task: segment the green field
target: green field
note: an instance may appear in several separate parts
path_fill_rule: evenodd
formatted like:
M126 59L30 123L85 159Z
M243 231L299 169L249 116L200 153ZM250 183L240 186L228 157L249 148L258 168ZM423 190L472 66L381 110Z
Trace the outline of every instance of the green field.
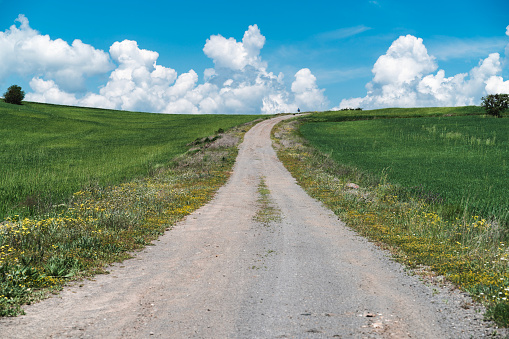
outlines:
M474 300L482 302L486 307L485 319L496 321L497 326L509 327L509 276L508 177L506 164L509 152L508 128L509 120L485 117L480 107L391 109L371 111L348 111L316 113L293 122L278 125L273 133L280 159L301 186L313 197L319 200L330 209L349 227L391 253L394 258L403 263L426 281L439 281L444 278L458 288L469 293Z
M35 210L63 202L74 192L91 185L112 185L145 175L167 164L176 156L188 150L186 145L196 139L213 135L220 129L226 130L237 125L260 118L260 116L236 115L170 115L116 111L32 103L27 102L20 106L7 104L0 100L0 185L0 221L9 215L33 213Z
M499 220L509 221L509 146L509 119L500 119L478 116L449 116L405 119L382 119L359 121L331 122L320 122L305 124L301 129L303 136L324 153L330 154L336 161L378 176L384 175L389 182L403 186L407 192L433 203L439 203L451 212L464 213L466 208L470 213L479 214L485 217L495 217Z
M458 115L476 115L483 114L484 110L477 106L465 106L463 107L434 107L412 108L393 108L370 110L363 111L358 110L329 111L316 113L311 116L306 118L307 121L320 122L334 122L385 119L413 118L424 117L453 116Z

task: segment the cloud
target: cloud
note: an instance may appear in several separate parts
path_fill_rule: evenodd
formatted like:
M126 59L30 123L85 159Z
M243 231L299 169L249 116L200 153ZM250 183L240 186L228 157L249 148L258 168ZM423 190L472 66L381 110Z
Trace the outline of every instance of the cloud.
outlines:
M486 90L487 94L493 94L502 93L509 94L509 80L505 81L503 79L501 76L491 76L486 82Z
M259 54L265 43L265 37L261 34L257 25L251 25L245 33L241 43L232 38L227 39L220 35L213 35L207 40L203 50L206 55L211 58L216 66L227 68L234 70L242 70L248 65L258 68L266 68L266 64L262 62Z
M67 93L61 90L53 80L46 81L39 78L33 78L30 82L30 86L36 93L30 93L26 96L28 101L45 102L52 102L65 105L73 105L77 102L76 98L73 94Z
M302 110L316 110L325 109L328 102L324 95L324 90L318 88L315 77L308 68L301 69L295 75L295 79L290 86L285 85L283 73L276 75L267 70L267 63L262 60L260 53L265 43L265 39L256 24L248 27L241 42L218 35L213 35L206 41L203 51L214 63L215 67L207 69L203 72L204 83L199 83L199 75L193 70L178 75L174 69L157 64L159 56L157 52L140 48L136 41L128 40L112 43L108 54L76 41L71 47L64 42L56 40L63 46L59 51L66 56L70 47L77 53L83 50L88 51L88 56L102 55L107 62L115 65L105 85L101 86L98 92L89 92L80 95L68 87L65 82L59 80L56 74L65 73L72 63L68 61L61 69L57 67L53 69L34 76L30 84L32 91L26 94L27 100L60 104L138 111L169 113L275 113L296 111L298 107ZM83 78L90 73L84 65L80 65L77 77ZM89 68L99 71L99 67L94 68L95 63L89 63ZM29 64L43 64L35 58ZM47 44L53 43L47 38L42 39ZM112 69L102 68L103 73ZM28 27L27 19L22 25ZM58 54L57 59L63 58Z
M374 78L373 80L375 83L400 85L410 83L423 74L434 71L437 67L433 57L428 55L422 39L407 35L399 38L391 45L386 54L379 57L373 68Z
M0 78L4 78L7 74L14 73L20 75L34 75L51 79L64 89L74 91L84 89L84 81L86 77L104 73L109 71L114 67L107 53L96 49L76 38L71 45L60 39L53 40L47 35L42 35L30 27L28 19L23 15L19 15L16 21L20 26L13 25L4 32L0 32Z
M321 110L325 108L328 103L327 100L323 94L324 90L323 89L319 89L316 83L316 78L307 67L298 71L295 75L295 80L292 84L291 89L295 96L295 104L305 110L313 109L317 110Z
M331 41L344 39L353 36L357 35L366 31L371 30L371 28L363 25L358 25L358 26L343 28L327 32L319 33L321 34L316 35L316 38L325 41Z
M293 112L299 109L302 111L312 111L323 110L327 108L328 102L327 98L323 95L324 89L319 89L316 83L316 78L309 69L305 68L300 70L294 75L295 79L292 83L291 88L291 94L284 91L275 92L268 95L263 98L262 112L266 113L281 112ZM294 100L290 100L290 96L294 98Z
M502 63L499 53L491 53L487 58L480 60L478 65L466 73L462 73L446 78L444 70L439 70L434 74L438 67L433 56L429 55L422 39L408 35L400 37L394 41L386 53L379 57L372 69L373 79L366 85L367 91L366 97L345 99L334 109L362 107L368 109L390 107L454 106L472 105L479 104L482 95L496 93L509 93L509 81L504 81L500 74L502 70Z
M116 42L111 46L109 51L112 58L119 66L110 74L108 83L100 90L99 95L104 98L100 101L97 96L90 94L83 98L79 103L88 106L98 102L107 102L106 108L115 108L125 110L160 111L164 109L169 98L176 98L183 88L182 80L178 79L176 71L157 64L158 53L148 50L140 49L135 41L125 40L121 42ZM192 75L197 79L197 75L191 69ZM183 73L179 78L187 77Z

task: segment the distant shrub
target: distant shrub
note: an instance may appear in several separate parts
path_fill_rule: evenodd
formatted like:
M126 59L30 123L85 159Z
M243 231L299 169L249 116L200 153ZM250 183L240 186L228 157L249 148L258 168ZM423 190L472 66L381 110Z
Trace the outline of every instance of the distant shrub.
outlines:
M362 111L362 108L358 107L356 108L344 108L339 110L342 111L346 111L355 110Z
M491 94L484 97L482 97L481 107L483 107L489 115L492 115L497 117L501 117L502 112L509 108L509 94Z
M21 105L25 95L25 92L20 88L22 87L15 85L13 85L9 87L7 91L4 95L4 99L6 103Z

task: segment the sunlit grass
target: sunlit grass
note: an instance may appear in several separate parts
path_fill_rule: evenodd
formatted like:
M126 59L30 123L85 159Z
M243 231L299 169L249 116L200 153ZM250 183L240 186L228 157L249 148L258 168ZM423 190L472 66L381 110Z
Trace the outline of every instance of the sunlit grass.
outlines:
M260 118L260 116L234 115L175 115L129 112L42 104L25 102L22 106L7 104L0 100L0 174L0 221L10 215L28 216L45 211L55 205L66 203L71 194L88 186L116 185L154 172L170 163L174 157L185 152L188 144L196 139L214 135L217 130L224 130Z
M334 160L370 173L384 173L391 183L400 185L403 191L399 194L411 194L443 206L441 215L452 218L459 217L465 213L478 214L490 220L495 219L505 224L509 222L509 155L509 119L498 119L480 116L451 116L447 117L400 119L383 119L363 121L309 123L301 127L301 134L323 153L329 153Z
M466 106L464 107L433 107L411 108L391 108L371 110L361 111L355 110L335 111L319 112L307 117L306 120L316 122L324 121L329 122L357 121L362 120L391 119L426 117L451 116L454 115L476 115L483 114L484 110L480 107L476 106Z
M59 288L68 281L102 272L104 265L128 258L131 252L148 244L174 225L178 221L210 200L216 190L224 184L228 178L237 154L236 146L249 125L212 138L214 142L207 140L198 140L190 151L176 158L168 166L161 166L147 175L112 186L93 185L75 192L69 202L44 214L24 217L13 215L0 224L0 316L12 316L22 313L22 305L35 301L45 296L48 292Z
M349 226L391 252L400 261L412 268L417 268L437 277L442 276L459 288L470 293L475 299L488 305L487 317L496 320L499 325L506 325L508 320L500 321L501 312L509 309L509 249L507 229L494 220L489 220L479 215L466 213L454 218L442 218L436 205L414 196L399 196L401 189L387 181L387 175L380 172L376 175L342 163L338 160L311 147L298 133L298 123L285 122L277 126L273 136L277 140L278 156L303 188L312 196L323 202ZM360 188L350 188L351 183L357 184Z

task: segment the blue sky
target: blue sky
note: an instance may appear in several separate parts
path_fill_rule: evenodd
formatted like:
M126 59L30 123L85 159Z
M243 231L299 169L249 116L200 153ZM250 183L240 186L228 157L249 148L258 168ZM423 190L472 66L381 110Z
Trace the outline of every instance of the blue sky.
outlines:
M226 113L271 113L284 110L320 110L338 107L361 106L365 108L400 106L436 106L478 104L481 96L491 92L509 92L509 64L506 60L506 48L509 44L509 2L505 0L412 2L383 0L371 1L262 1L252 2L224 1L89 1L85 2L59 1L0 1L0 63L0 89L2 93L14 82L25 88L28 100L144 111ZM78 48L73 43L78 38L87 48ZM15 35L11 29L12 24L19 30ZM17 46L25 47L23 54Z

